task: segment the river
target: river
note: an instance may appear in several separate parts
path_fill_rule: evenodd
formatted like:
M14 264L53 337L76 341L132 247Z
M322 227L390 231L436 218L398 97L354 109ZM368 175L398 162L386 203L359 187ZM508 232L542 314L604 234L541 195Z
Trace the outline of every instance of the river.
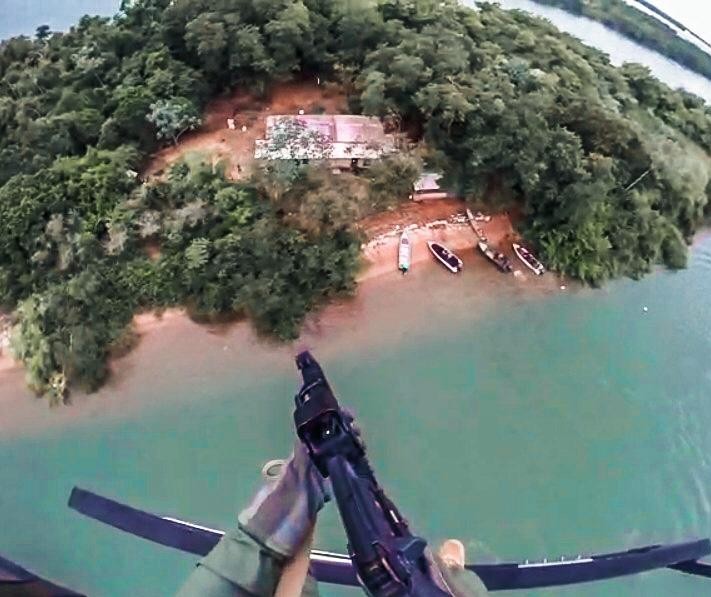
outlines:
M711 308L711 237L696 243L688 269L677 273L660 271L639 282L620 280L602 290L560 289L552 277L535 293L510 279L465 266L476 257L466 254L464 274L457 279L430 265L406 279L392 277L367 283L354 301L331 307L311 321L304 342L320 357L342 401L356 408L380 478L418 530L436 542L448 536L461 537L473 560L511 560L601 551L707 535L711 532ZM217 335L183 322L150 335L118 367L119 373L106 390L76 407L84 414L67 423L29 425L1 438L0 553L64 583L98 597L171 595L189 571L195 559L131 538L73 514L64 504L74 483L145 508L215 526L233 525L236 511L254 490L259 464L288 450L291 434L291 400L297 381L290 358L297 346L277 347L255 338L243 324ZM673 572L656 572L633 578L561 590L520 592L532 596L694 597L709 593L709 583ZM319 523L317 545L342 550L344 541L332 506ZM0 381L0 392L24 394L17 374ZM355 591L324 588L324 596L356 596Z
M618 66L624 62L637 62L650 68L653 74L674 88L681 87L704 98L707 102L711 102L711 80L686 69L677 63L656 52L643 47L614 31L591 19L577 16L557 8L537 4L531 0L498 0L504 8L521 9L546 18L562 30L572 34L588 44L604 51L609 55L612 63ZM699 8L700 13L704 10Z

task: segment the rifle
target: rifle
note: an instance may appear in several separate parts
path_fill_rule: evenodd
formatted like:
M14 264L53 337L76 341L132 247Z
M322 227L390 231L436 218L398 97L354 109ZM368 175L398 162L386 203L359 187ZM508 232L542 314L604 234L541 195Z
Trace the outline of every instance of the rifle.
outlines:
M297 434L320 473L331 481L333 492L349 542L348 549L358 580L367 593L373 597L445 597L450 595L434 582L433 575L438 573L426 554L427 541L412 533L407 522L379 485L367 457L365 445L351 415L342 409L334 395L319 364L306 350L296 357L296 365L303 378L303 385L295 397L294 420Z

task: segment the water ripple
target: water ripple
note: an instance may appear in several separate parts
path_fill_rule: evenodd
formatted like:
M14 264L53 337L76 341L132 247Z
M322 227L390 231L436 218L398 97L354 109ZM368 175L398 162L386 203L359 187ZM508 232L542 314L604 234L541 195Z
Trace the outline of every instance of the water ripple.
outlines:
M694 254L693 261L694 265L698 265L704 268L711 268L711 251L703 250L703 249L695 252Z
M669 417L670 448L667 462L664 467L664 485L662 489L666 494L666 500L672 509L673 523L676 532L681 535L690 533L707 534L711 526L711 464L708 453L708 433L703 421L708 420L699 413L709 409L704 407L707 401L701 396L691 395L675 402L673 416Z

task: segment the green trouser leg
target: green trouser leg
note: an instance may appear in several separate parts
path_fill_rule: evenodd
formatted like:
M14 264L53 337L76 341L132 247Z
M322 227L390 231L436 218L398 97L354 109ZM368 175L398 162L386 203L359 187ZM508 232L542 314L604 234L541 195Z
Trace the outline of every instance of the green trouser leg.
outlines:
M194 597L199 595L207 597L251 597L254 595L241 589L223 577L220 576L209 569L202 566L198 566L188 579L186 583L179 592L176 597ZM319 597L318 587L314 577L308 576L304 585L301 597Z
M266 548L239 528L227 532L217 545L201 562L178 593L176 597L271 597L274 593L286 562L285 558ZM450 592L456 597L485 597L488 593L485 586L475 574L465 569L449 568L435 555L435 561ZM316 581L308 576L300 597L318 597L318 587Z
M189 577L186 582L177 594L177 597L195 597L199 595L203 595L207 597L237 597L248 596L251 594L244 591L223 577L199 564Z
M448 590L456 597L487 597L489 593L486 587L478 576L473 572L463 568L451 568L440 562L438 562L440 570L447 586Z
M220 541L206 557L202 559L178 593L176 597L271 597L275 591L286 561L284 557L266 548L245 532L238 528L227 532ZM318 591L314 578L308 577L302 592L302 597L318 597Z

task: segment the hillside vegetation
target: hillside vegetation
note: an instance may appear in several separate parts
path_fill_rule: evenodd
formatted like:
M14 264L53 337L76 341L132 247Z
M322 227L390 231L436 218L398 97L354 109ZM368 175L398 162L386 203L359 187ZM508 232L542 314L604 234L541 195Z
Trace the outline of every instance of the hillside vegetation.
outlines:
M659 263L683 268L687 243L703 220L710 190L708 165L697 153L711 150L711 111L698 97L667 88L640 65L611 66L605 55L558 31L548 22L485 3L477 10L440 0L140 0L125 3L115 19L85 18L66 35L39 28L35 39L15 38L0 45L0 302L19 316L13 343L34 389L60 400L71 383L95 389L106 375L105 359L112 346L126 341L125 330L135 310L184 304L203 317L244 312L262 331L293 338L305 314L326 298L353 288L360 244L351 227L353 219L386 207L406 192L419 167L416 159L403 155L363 176L336 179L318 165L283 164L266 169L249 182L228 182L219 170L178 166L160 183L143 184L135 174L160 143L178 143L183 133L196 127L206 100L236 86L267 91L272 82L315 74L346 89L353 111L382 116L420 138L430 166L441 167L450 183L466 198L486 199L495 207L516 207L523 215L523 231L551 268L596 285L613 276L640 276Z

